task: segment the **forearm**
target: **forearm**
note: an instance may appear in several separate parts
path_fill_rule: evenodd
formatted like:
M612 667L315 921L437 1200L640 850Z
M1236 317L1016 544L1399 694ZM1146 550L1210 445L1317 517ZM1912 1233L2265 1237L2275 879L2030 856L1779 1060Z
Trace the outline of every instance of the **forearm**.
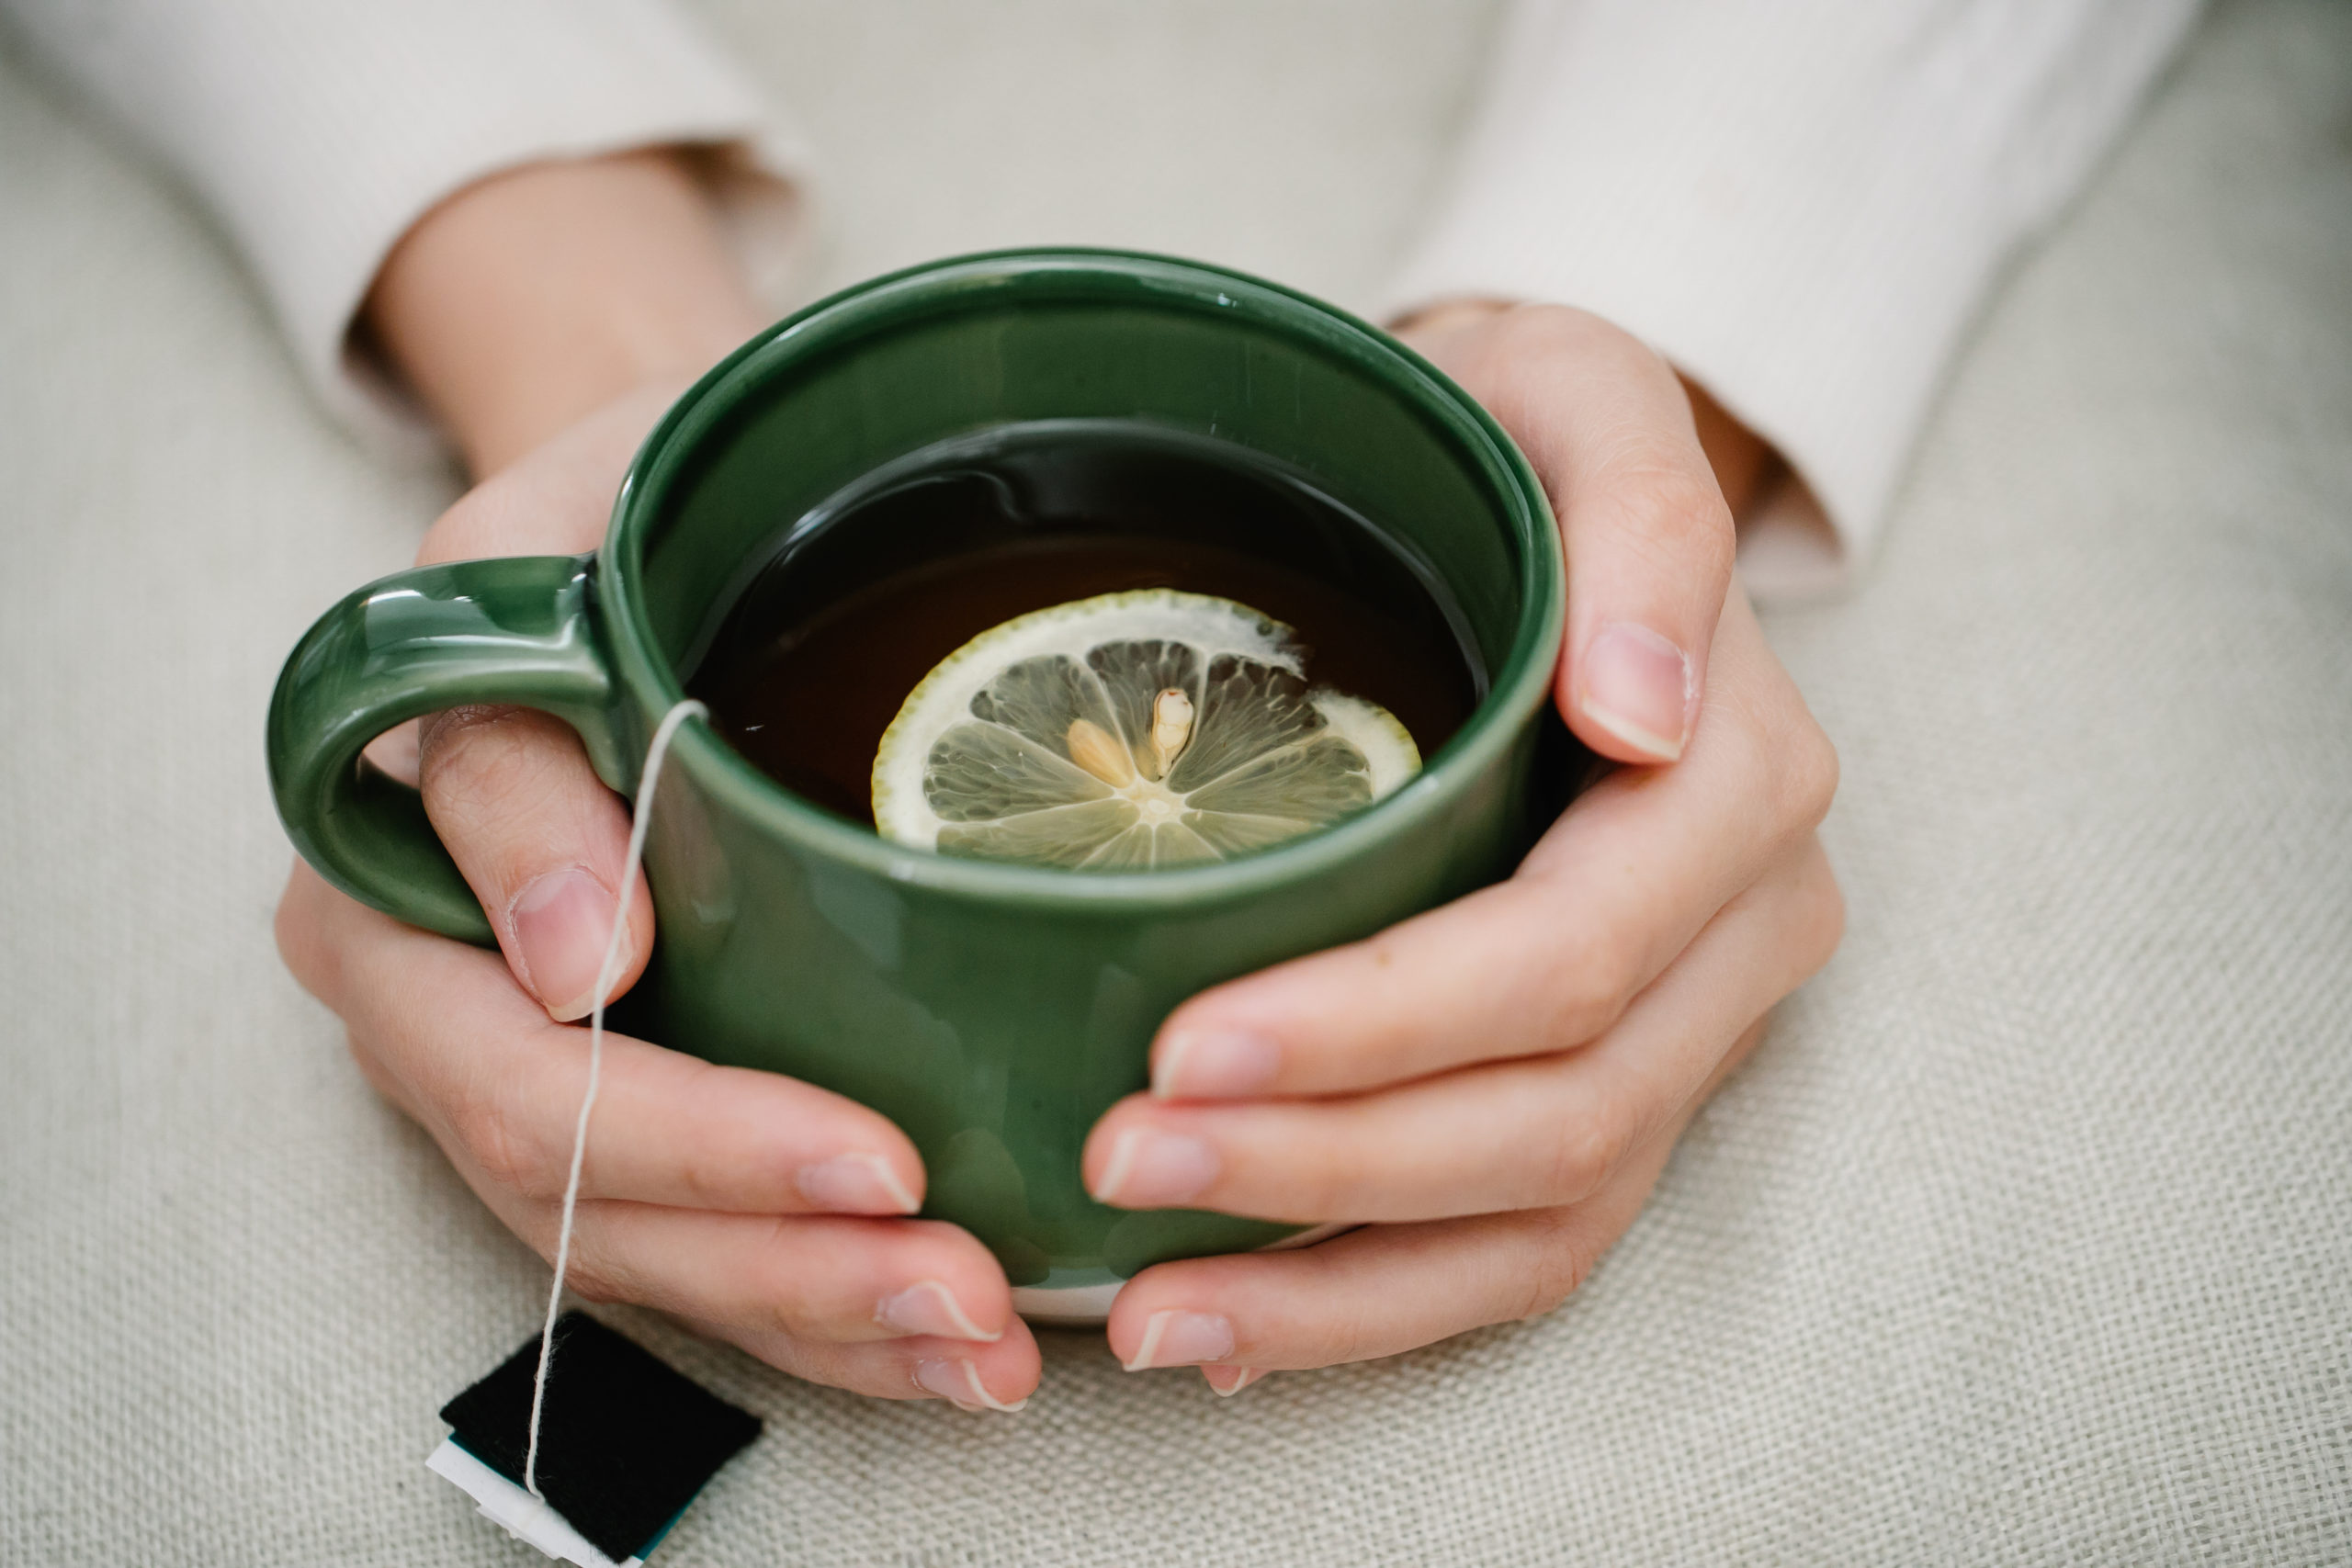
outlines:
M680 153L656 150L604 158L524 165L470 185L425 214L390 254L367 299L361 329L447 429L476 478L491 473L618 394L649 380L698 374L766 321L721 234L717 212Z

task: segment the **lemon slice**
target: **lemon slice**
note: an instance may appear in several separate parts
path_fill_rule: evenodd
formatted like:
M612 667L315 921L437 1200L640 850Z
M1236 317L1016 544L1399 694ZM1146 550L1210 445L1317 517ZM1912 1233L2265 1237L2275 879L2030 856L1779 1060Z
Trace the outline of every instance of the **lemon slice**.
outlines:
M1229 600L1160 589L1105 594L1024 615L986 632L949 655L912 691L881 739L873 772L873 810L879 832L897 842L967 857L1093 871L1148 870L1234 858L1325 826L1388 795L1420 770L1420 755L1408 730L1374 703L1306 682L1303 654L1288 626Z

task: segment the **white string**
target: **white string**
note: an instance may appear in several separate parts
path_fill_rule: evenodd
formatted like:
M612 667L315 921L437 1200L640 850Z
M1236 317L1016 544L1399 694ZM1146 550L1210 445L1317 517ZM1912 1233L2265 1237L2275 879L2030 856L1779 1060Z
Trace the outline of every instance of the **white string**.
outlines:
M701 703L686 698L671 708L661 720L647 750L639 789L635 802L622 881L608 941L593 995L588 1080L578 1115L561 1213L554 1271L534 1382L524 1481L526 1491L544 1503L546 1499L535 1479L545 1392L551 1359L553 1337L566 1278L590 1117L599 1092L606 1000L618 977L628 918L649 827L655 787L667 750L679 726L688 717L708 716Z

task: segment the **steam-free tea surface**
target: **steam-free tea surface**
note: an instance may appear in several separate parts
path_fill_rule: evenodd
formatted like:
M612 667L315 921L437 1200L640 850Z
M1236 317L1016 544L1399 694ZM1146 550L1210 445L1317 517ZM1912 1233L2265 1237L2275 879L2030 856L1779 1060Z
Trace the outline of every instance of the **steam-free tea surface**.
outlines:
M1307 649L1306 678L1374 701L1401 720L1426 758L1468 718L1486 684L1457 612L1425 570L1367 521L1304 477L1228 442L1118 422L1058 422L1011 427L914 454L789 525L725 613L688 686L737 749L790 789L846 817L871 822L871 777L878 741L908 694L938 662L978 635L1030 611L1114 592L1165 587L1236 600L1289 625Z

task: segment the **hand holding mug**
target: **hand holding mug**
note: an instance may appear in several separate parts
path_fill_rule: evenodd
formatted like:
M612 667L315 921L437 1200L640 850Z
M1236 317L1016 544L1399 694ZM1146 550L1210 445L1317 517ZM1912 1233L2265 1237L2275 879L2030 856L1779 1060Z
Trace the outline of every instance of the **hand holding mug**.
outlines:
M1113 1347L1132 1367L1194 1364L1224 1393L1266 1372L1389 1355L1479 1325L1547 1312L1574 1290L1638 1211L1690 1116L1758 1040L1763 1013L1826 960L1841 931L1842 902L1814 831L1835 791L1836 757L1729 580L1731 522L1669 369L1625 334L1579 311L1523 310L1481 316L1426 341L1425 350L1500 417L1544 478L1566 534L1571 588L1567 647L1555 685L1560 711L1598 750L1668 765L1621 771L1576 801L1510 879L1369 939L1218 987L1177 1010L1155 1042L1152 1089L1114 1109L1090 1140L1086 1167L1098 1196L1121 1205L1196 1204L1272 1219L1365 1224L1306 1250L1164 1263L1130 1282L1109 1324Z
M856 1102L772 1073L715 1066L622 1035L609 1034L594 1135L588 1145L569 1280L582 1296L661 1309L796 1375L884 1398L944 1398L971 1408L1014 1406L1035 1387L1039 1357L994 1257L960 1226L913 1218L925 1189L924 1165L897 1126ZM551 1258L588 1055L582 1019L623 879L627 806L596 777L571 728L529 708L478 705L427 720L420 755L423 801L496 931L503 957L395 920L334 889L299 860L277 912L278 944L295 976L345 1020L353 1057L374 1088L426 1129L482 1201L527 1245ZM419 562L585 551L601 540L628 457L681 387L665 382L599 410L467 494L426 535ZM653 946L654 911L641 879L629 915L633 957L619 988L626 993Z
M1249 1369L1380 1354L1502 1315L1495 1303L1555 1294L1629 1217L1688 1111L1729 1059L1724 1048L1834 940L1835 903L1808 833L1827 789L1826 754L1739 604L1727 611L1704 705L1693 704L1728 547L1711 536L1687 414L1662 367L1619 336L1539 314L1441 347L1545 464L1579 561L1563 708L1605 750L1690 739L1691 758L1655 775L1621 775L1568 815L1514 881L1361 944L1214 992L1171 1020L1155 1065L1171 1090L1198 1100L1222 1049L1230 1093L1237 1040L1275 1046L1272 1105L1161 1109L1203 1119L1188 1135L1218 1167L1186 1197L1143 1188L1152 1106L1123 1106L1095 1133L1086 1165L1099 1194L1140 1208L1182 1201L1277 1219L1391 1221L1306 1252L1161 1265L1125 1291L1111 1331L1131 1361L1216 1361L1229 1387ZM573 1011L572 970L594 971L625 823L565 727L533 715L463 713L437 722L427 747L426 803L522 983L560 1016ZM927 1272L863 1309L832 1300L786 1332L743 1325L775 1280L694 1280L693 1249L656 1247L599 1284L705 1324L791 1369L883 1393L926 1391L1002 1404L1035 1381L1034 1348L1008 1315L1001 1280L935 1247L918 1260ZM429 954L455 978L480 957L353 909L300 876L289 897L289 957L368 1040L393 1040L370 1074L426 1122L503 1217L534 1240L546 1215L509 1129L562 1123L570 1092L547 1088L549 1039L517 1056L542 1068L500 1075L429 1044L429 1021L350 991L344 950L370 942L406 953L376 977L390 988ZM657 1092L600 1112L597 1127L656 1177L620 1211L629 1235L675 1237L678 1215L748 1209L786 1215L809 1202L808 1179L781 1193L757 1147L694 1136L716 1106ZM1532 1125L1470 1172L1443 1145L1464 1107L1387 1086L1442 1071L1431 1086L1500 1082L1501 1064L1555 1068L1563 1060L1592 1064L1551 1092L1563 1104L1612 1085L1611 1115L1589 1109L1581 1167ZM718 1101L741 1090L768 1116L837 1129L821 1159L795 1145L796 1171L852 1164L905 1180L911 1151L875 1134L879 1117L778 1077L750 1086L642 1046L648 1085L701 1080ZM510 487L486 486L444 524L458 552L575 546L528 515L596 467L594 421ZM871 1343L896 1303L933 1306L932 1328L1006 1333L981 1355L922 1357L921 1344L850 1356L831 1346ZM1684 683L1679 715L1640 708L1643 660L1608 657L1608 634L1630 623L1675 646ZM1388 999L1351 1028L1286 1032L1283 1010L1313 1011L1320 995ZM1374 1336L1342 1344L1328 1331L1369 1285L1393 1304ZM1250 1115L1259 1134L1282 1124L1306 1135L1304 1159L1252 1163ZM1413 1292L1394 1285L1464 1243L1448 1279ZM1762 768L1786 784L1764 810L1735 798ZM1602 1032L1630 993L1648 987L1606 1037L1618 1046L1558 1055ZM1534 1008L1478 1042L1498 999ZM513 1101L488 1112L464 1095L488 1079ZM1380 1190L1384 1164L1430 1177ZM603 1130L624 1116L655 1131L646 1139ZM1707 719L1720 708L1763 718L1761 727ZM632 912L638 954L651 938L643 908ZM1224 1349L1200 1349L1213 1319L1225 1324ZM488 994L454 988L441 998L487 1006ZM1238 1280L1251 1298L1202 1300ZM1790 896L1752 919L1767 887Z

